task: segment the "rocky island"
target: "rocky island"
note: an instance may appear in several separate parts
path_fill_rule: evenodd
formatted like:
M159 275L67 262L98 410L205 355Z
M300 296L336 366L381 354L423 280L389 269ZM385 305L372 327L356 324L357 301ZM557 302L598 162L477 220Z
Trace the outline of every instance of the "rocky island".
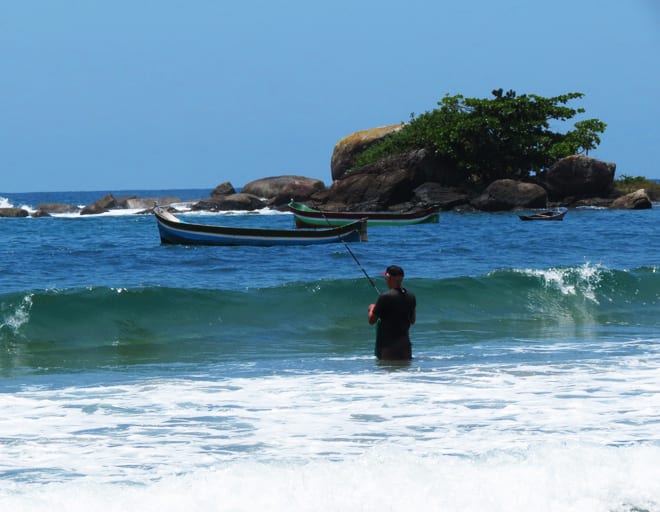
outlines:
M210 211L244 210L251 211L264 208L285 209L291 199L330 211L409 211L434 206L442 210L490 212L563 206L569 207L590 206L619 209L644 209L652 207L652 200L643 188L627 194L618 193L614 181L616 165L582 155L573 155L559 160L546 171L527 180L499 179L482 188L468 188L455 182L443 161L423 149L406 152L357 169L353 168L356 156L388 135L401 129L401 124L359 131L343 138L335 145L330 163L332 182L329 187L321 180L298 175L290 175L266 177L247 183L238 193L231 183L224 182L215 187L208 198L201 198L190 203L190 209ZM140 209L140 213L150 213L155 204L163 206L182 202L178 197L142 198L109 194L81 209L77 206L58 204L39 205L33 216L47 216L53 213L68 213L79 211L80 215L98 214L119 208ZM21 217L30 215L27 211L19 208L1 208L0 216Z

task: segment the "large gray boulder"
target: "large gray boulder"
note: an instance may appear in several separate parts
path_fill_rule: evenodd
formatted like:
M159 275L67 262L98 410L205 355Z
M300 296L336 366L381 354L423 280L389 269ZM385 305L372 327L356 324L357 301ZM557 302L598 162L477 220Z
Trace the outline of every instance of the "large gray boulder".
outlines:
M355 170L351 173L369 173L384 174L397 170L404 170L408 172L410 179L415 187L428 182L439 183L446 186L453 186L462 181L463 177L445 160L422 148L423 149L415 149L391 155L373 163ZM345 173L344 178L351 175Z
M234 187L230 182L223 182L214 188L210 193L211 197L225 196L237 193Z
M87 215L105 213L111 209L116 207L116 202L114 196L111 194L107 194L107 195L91 204L87 205L80 211L80 215Z
M25 209L12 207L7 207L3 208L0 208L0 217L25 217L29 216L29 212Z
M652 203L645 189L640 189L636 191L625 195L614 200L609 208L616 209L630 209L634 210L643 209L648 209L652 208Z
M207 211L249 211L263 208L266 206L265 202L255 195L244 193L238 193L225 196L218 196L208 199L201 200L192 205L190 209L198 211L200 210Z
M270 200L270 204L275 205L288 203L289 199L294 199L298 201L303 201L307 199L315 193L325 190L325 184L319 179L293 175L286 175L259 179L246 184L240 192L250 194L265 199Z
M606 197L612 193L614 186L614 176L616 168L615 164L602 161L582 155L571 155L556 162L544 173L539 176L539 183L547 189L550 200L556 201L568 198Z
M502 179L492 182L481 195L471 201L471 204L476 208L483 211L505 211L520 208L543 208L547 207L547 194L544 188L536 184L521 182L509 179Z
M180 197L170 196L165 196L163 197L128 197L121 200L117 199L116 207L128 209L149 209L154 207L154 205L163 206L167 206L172 204L181 202Z
M429 202L424 200L425 191L420 190L420 194L415 195L415 190L426 183L434 183L438 185L451 185L458 175L441 159L424 149L415 149L409 151L391 155L376 162L344 174L341 178L334 181L323 198L322 203L327 203L327 207L336 209L345 208L364 211L371 210L405 209L434 205L439 202L434 199Z
M42 203L37 206L37 211L50 214L58 214L77 213L81 210L80 206L61 203Z
M328 190L327 204L337 209L346 208L358 211L366 211L385 210L397 204L408 202L413 195L414 187L410 172L404 169L398 169L382 173L360 173L352 174L334 182Z
M469 198L468 194L461 190L443 186L438 183L431 182L427 182L416 188L413 195L412 202L416 204L425 205L432 205L436 206L442 210L450 210L459 206L469 203Z

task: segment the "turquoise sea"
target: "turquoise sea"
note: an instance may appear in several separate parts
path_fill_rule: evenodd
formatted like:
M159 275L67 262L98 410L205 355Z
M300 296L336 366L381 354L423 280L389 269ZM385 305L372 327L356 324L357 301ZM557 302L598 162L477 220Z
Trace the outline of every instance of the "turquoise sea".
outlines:
M125 210L96 216L63 215L46 218L0 219L0 510L23 511L340 511L659 511L660 499L660 204L647 211L571 209L563 222L520 222L516 213L442 213L439 224L369 228L369 242L349 244L360 265L342 243L312 247L190 247L161 245L154 217ZM382 292L386 288L381 273L392 262L406 269L406 286L418 295L418 322L412 329L414 360L406 365L377 363L373 355L374 329L366 323L367 306L378 296L362 269ZM291 214L266 211L186 214L181 218L206 223L294 228ZM36 207L49 202L89 204L107 193L95 192L0 194L0 206ZM114 195L175 196L190 200L207 197L210 190L123 191Z

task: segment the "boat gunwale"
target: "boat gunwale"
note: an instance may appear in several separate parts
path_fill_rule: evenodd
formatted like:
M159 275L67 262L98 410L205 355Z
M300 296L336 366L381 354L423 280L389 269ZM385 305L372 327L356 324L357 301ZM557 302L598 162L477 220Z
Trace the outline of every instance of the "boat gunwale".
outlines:
M569 209L565 207L557 207L550 210L544 210L544 211L528 215L519 215L520 220L525 221L533 221L537 220L542 221L562 221Z
M190 239L190 243L199 244L206 242L211 245L214 237L218 237L219 242L223 236L229 239L226 244L239 244L243 242L247 244L272 241L274 245L299 242L319 243L337 241L342 241L357 239L367 239L363 235L365 219L359 219L349 224L324 229L320 231L316 229L301 230L297 229L283 229L225 226L191 223L183 221L166 211L159 208L153 210L159 226L182 234L169 233L173 237L184 241L186 234L198 239ZM204 241L203 236L210 237Z
M305 216L322 219L327 217L332 218L339 218L343 220L364 218L376 220L412 220L422 218L429 215L437 214L440 208L432 206L421 210L406 212L370 211L341 212L325 211L316 209L295 201L292 201L287 205L294 214L298 213Z

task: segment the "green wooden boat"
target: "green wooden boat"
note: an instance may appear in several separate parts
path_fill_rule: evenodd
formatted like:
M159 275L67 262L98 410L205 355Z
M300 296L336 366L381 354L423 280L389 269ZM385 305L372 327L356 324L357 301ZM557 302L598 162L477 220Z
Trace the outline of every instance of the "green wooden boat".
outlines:
M439 219L438 208L433 207L417 211L409 212L370 211L364 212L334 212L318 210L296 201L291 201L288 205L289 210L293 213L296 226L300 228L305 227L326 228L346 225L366 217L368 226L390 225L388 226L407 225L426 223L437 223Z

